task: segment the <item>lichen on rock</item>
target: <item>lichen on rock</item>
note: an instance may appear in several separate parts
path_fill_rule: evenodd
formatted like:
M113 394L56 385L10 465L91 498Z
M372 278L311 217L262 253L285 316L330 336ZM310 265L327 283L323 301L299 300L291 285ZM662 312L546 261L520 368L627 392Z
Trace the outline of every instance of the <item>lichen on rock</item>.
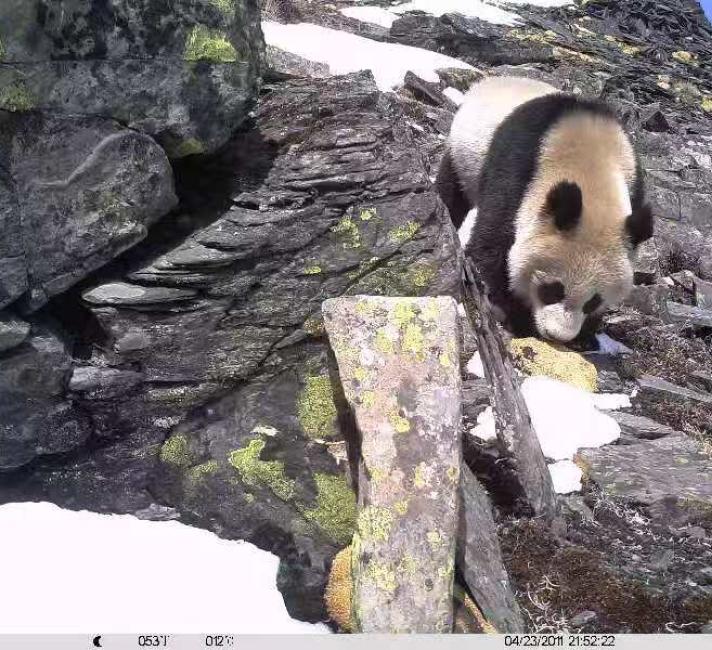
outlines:
M184 55L185 61L207 61L213 63L233 63L239 60L239 55L232 43L228 39L227 34L219 30L211 29L203 25L196 25L187 37Z
M317 486L316 507L304 509L304 515L307 520L313 522L339 544L350 543L356 526L356 504L355 495L344 476L321 473L317 473L313 476Z
M190 451L187 438L181 434L175 434L166 440L162 446L159 457L162 462L176 467L183 468L190 466L193 461L193 457Z
M276 460L265 461L260 459L260 455L266 444L259 436L249 441L245 447L231 452L228 457L228 461L237 471L244 484L250 486L262 486L267 488L281 500L288 501L293 498L295 490L295 482L286 476L283 463Z
M305 385L298 397L297 404L297 411L300 424L305 433L310 437L316 439L328 439L333 437L337 434L336 425L337 414L331 382L328 375L306 376Z

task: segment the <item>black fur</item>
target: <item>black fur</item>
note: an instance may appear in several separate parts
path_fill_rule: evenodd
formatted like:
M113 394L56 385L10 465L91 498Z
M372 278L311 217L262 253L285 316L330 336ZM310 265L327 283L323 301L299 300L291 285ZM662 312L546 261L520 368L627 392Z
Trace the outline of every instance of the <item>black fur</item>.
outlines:
M631 245L635 250L639 245L653 236L653 216L652 211L649 205L644 204L639 208L634 210L631 215L627 218L625 226L627 235Z
M490 299L505 311L516 334L535 333L531 312L509 289L508 254L515 240L515 218L525 193L537 170L537 161L542 142L549 130L564 117L573 112L582 112L617 120L612 110L603 104L563 94L552 94L532 100L517 108L495 131L479 180L478 215L470 241L466 245L465 251L478 267L490 291ZM580 217L575 191L567 185L555 197L554 214L560 227L573 227ZM644 201L642 181L637 179L632 189L634 205L642 206Z
M469 202L462 189L457 172L453 163L449 150L446 150L440 165L436 182L436 188L442 199L448 208L451 219L456 229L460 227L464 221L466 216L470 209Z
M559 230L566 231L573 230L578 224L581 218L583 207L583 199L581 189L577 184L566 181L562 181L550 190L547 197L546 208L547 213L553 217L556 226Z

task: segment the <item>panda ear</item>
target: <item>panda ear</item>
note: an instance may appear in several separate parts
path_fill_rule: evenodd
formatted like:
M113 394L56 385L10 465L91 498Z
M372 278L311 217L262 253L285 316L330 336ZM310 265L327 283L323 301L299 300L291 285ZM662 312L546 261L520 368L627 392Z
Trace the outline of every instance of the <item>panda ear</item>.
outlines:
M653 222L654 221L652 211L649 205L645 204L633 212L626 220L625 225L626 234L631 244L634 249L653 236L654 229Z
M562 181L552 188L549 192L547 196L545 208L546 212L553 217L557 229L564 231L568 231L574 229L578 224L581 217L583 206L582 193L580 187L575 183L567 181Z

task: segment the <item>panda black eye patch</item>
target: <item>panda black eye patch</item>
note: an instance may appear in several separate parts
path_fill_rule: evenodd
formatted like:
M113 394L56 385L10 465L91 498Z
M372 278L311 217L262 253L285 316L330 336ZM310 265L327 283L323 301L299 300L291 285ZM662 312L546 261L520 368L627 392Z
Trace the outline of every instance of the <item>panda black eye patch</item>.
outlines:
M540 285L538 292L539 298L544 305L549 305L561 302L565 297L565 289L563 284L557 281Z
M597 310L601 305L603 301L599 294L595 294L590 300L586 302L583 308L583 312L586 314L590 314Z

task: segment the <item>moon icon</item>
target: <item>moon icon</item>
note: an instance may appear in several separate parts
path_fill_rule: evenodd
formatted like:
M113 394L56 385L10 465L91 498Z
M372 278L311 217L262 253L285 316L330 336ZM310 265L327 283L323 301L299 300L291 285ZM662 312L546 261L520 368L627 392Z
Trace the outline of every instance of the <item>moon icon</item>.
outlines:
M102 648L101 641L101 635L97 635L99 636L94 637L92 642L94 646L98 648Z

